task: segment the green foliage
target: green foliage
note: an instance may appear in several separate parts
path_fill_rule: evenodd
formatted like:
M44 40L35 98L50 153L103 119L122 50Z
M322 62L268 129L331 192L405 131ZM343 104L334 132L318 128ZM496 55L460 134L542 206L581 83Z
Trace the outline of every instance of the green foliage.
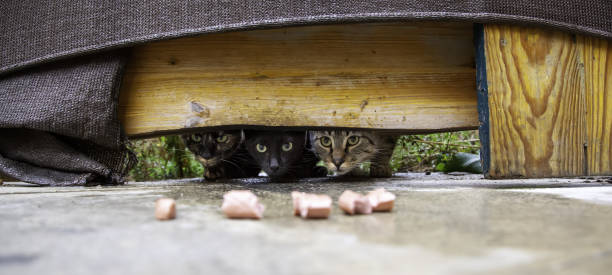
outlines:
M414 172L435 171L456 171L458 163L464 163L473 164L473 161L468 161L468 156L462 155L456 156L459 152L477 154L479 150L480 144L477 131L456 132L422 135L416 135L402 136L398 141L391 160L391 166L395 172L410 171ZM166 136L157 138L133 141L131 148L137 156L138 162L130 172L130 179L135 181L160 180L178 178L202 177L204 169L191 152L186 150L179 136ZM368 162L360 167L367 171L369 167Z
M130 149L137 155L138 162L129 174L131 180L140 181L169 179L180 178L201 177L204 172L204 168L185 147L179 136L163 136L163 137L133 141Z
M427 171L448 171L447 166L455 159L455 155L460 152L478 154L480 146L480 142L478 138L478 131L462 131L460 132L451 132L435 134L402 136L398 141L391 160L391 166L395 172L402 171L422 172Z

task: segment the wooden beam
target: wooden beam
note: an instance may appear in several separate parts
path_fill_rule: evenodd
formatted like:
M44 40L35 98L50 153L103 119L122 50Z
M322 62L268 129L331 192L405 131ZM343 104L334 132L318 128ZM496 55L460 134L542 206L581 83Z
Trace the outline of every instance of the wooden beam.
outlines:
M500 25L485 25L485 38L486 70L488 90L490 158L489 176L494 178L521 177L554 177L612 173L610 162L611 124L610 106L612 62L608 62L610 51L605 41L538 28Z
M581 49L581 73L584 77L586 124L587 137L585 141L586 159L585 165L589 175L608 175L612 174L612 42L591 37L578 36L577 42Z
M305 127L346 127L412 131L424 131L474 129L478 126L471 24L429 23L388 23L384 24L359 24L298 27L213 34L153 43L135 48L125 74L121 92L119 116L129 136L143 136L166 132L174 132L191 127L246 125Z

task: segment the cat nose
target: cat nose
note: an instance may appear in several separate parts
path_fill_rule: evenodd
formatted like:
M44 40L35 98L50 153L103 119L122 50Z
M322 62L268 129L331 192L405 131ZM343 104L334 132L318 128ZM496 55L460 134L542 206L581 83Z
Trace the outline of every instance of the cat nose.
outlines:
M279 164L277 160L276 159L272 159L270 165L270 169L274 172L278 171L279 167Z
M339 168L343 162L343 159L334 159L333 162L336 167Z
M211 152L205 151L201 153L201 156L206 159L208 159L212 157L213 156L209 153Z

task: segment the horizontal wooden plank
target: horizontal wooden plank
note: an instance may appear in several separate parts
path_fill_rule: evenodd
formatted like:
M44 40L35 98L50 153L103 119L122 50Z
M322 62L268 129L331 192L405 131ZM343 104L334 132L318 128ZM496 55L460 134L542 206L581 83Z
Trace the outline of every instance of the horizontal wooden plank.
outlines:
M135 48L124 77L121 94L119 115L127 133L132 136L148 135L162 131L172 131L190 127L245 125L317 127L346 127L426 131L452 129L475 129L478 125L471 24L429 23L389 23L311 26L215 34L158 42Z

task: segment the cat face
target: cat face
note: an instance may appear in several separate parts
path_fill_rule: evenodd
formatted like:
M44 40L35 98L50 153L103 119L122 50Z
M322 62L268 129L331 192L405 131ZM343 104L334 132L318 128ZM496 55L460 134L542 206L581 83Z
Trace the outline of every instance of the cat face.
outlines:
M233 131L228 131L206 132L185 134L181 136L185 144L190 151L194 153L199 162L200 162L206 167L212 167L218 165L223 160L229 159L236 151L240 146L243 139L242 131L238 130Z
M377 151L378 137L371 132L363 131L311 131L309 135L313 151L324 163L328 170L333 172L338 175L346 174L363 162L372 159Z
M305 132L290 132L268 131L252 131L245 132L246 140L245 144L250 154L257 162L263 170L267 173L270 178L281 178L294 171L292 171L301 160L304 148L305 140Z

